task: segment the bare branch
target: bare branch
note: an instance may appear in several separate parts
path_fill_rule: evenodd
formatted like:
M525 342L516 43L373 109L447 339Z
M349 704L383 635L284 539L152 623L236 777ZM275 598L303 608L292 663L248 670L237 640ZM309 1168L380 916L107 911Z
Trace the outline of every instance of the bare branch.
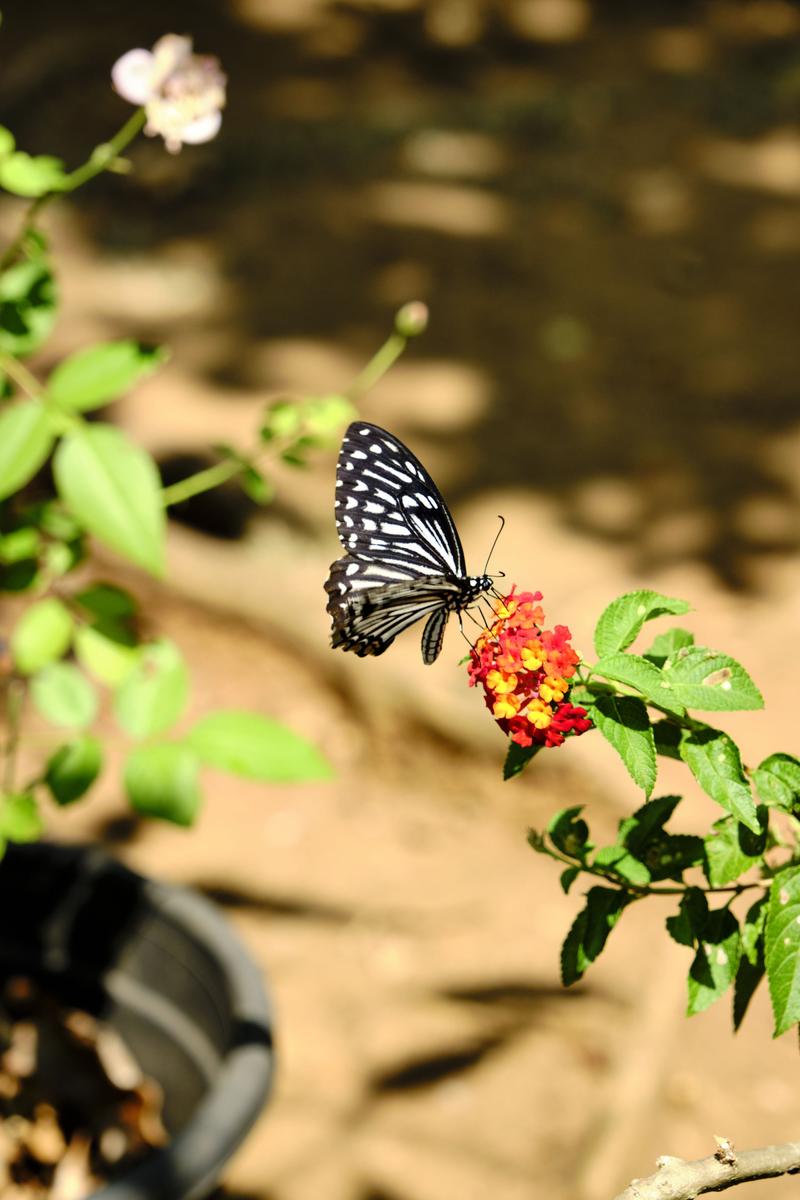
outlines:
M737 1153L727 1139L717 1139L719 1148L714 1156L689 1162L679 1158L666 1156L658 1160L658 1169L655 1174L645 1179L634 1180L615 1200L691 1200L707 1192L720 1191L746 1182L800 1172L800 1142L792 1142L749 1150Z

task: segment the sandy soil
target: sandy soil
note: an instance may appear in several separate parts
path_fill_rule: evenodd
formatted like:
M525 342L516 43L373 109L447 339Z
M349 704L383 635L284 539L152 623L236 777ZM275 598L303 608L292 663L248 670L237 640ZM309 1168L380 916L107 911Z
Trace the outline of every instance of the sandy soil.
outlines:
M725 719L750 761L796 744L795 679L800 653L795 295L799 244L798 12L786 3L585 6L580 0L358 5L258 0L202 6L165 0L98 19L104 5L83 0L80 24L51 0L31 19L24 6L4 5L5 116L25 147L78 159L125 115L108 91L107 64L168 28L194 30L199 48L221 54L232 83L221 141L172 161L152 142L137 148L134 182L111 178L47 218L62 262L64 314L40 367L91 338L136 334L170 342L173 360L113 414L172 468L217 440L246 440L270 394L341 389L384 337L396 305L418 295L431 304L431 330L365 402L363 412L411 442L453 502L471 564L480 564L503 511L507 524L497 559L510 578L544 592L547 612L588 649L597 613L618 592L644 584L691 600L697 639L739 656L765 691L766 713ZM125 822L112 772L92 802L53 816L55 835L102 838L135 867L195 885L220 901L263 967L278 1009L280 1068L273 1104L224 1177L227 1200L496 1200L605 1200L663 1153L704 1156L719 1133L743 1147L797 1137L796 1045L772 1041L765 995L734 1040L725 1003L688 1023L682 1018L687 953L667 940L655 902L628 914L583 986L565 995L558 984L558 946L578 906L525 844L525 830L567 803L585 803L601 832L638 802L623 770L596 735L567 746L510 786L499 782L503 744L455 663L463 651L454 631L436 668L422 668L414 635L372 663L330 653L321 585L336 548L330 508L332 456L303 475L277 472L278 503L259 516L228 494L193 515L211 533L172 526L168 587L126 576L191 662L194 714L227 704L273 713L317 739L338 770L333 784L274 790L210 776L206 807L195 832ZM749 1187L748 1200L789 1198L798 1185L787 1180ZM701 829L711 809L696 792L687 819ZM667 763L662 792L686 784Z

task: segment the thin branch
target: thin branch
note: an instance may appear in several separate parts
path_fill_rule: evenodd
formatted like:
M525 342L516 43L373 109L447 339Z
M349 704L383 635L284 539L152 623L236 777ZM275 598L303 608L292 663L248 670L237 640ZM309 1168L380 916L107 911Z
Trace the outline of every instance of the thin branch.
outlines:
M666 1156L659 1160L657 1173L647 1178L634 1180L615 1200L691 1200L705 1193L725 1190L738 1184L790 1174L800 1173L800 1142L791 1142L748 1150L736 1153L726 1139L718 1139L719 1148L715 1156L689 1162L678 1158Z

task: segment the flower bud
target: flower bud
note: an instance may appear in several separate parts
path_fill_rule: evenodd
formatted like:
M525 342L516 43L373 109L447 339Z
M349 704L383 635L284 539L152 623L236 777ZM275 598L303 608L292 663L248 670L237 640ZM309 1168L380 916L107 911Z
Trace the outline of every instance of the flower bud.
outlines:
M413 301L404 305L397 313L395 317L395 329L397 333L406 338L411 338L423 334L428 326L429 312L427 305L420 301Z

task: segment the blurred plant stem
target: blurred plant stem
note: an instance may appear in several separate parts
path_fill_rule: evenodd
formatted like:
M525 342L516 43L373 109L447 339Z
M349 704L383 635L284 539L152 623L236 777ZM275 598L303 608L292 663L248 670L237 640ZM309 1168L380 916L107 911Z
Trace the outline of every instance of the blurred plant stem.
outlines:
M13 793L15 780L16 757L19 740L20 723L25 694L25 685L20 679L11 676L7 682L6 695L7 736L3 748L3 756L2 783L3 791L7 794Z
M24 364L8 352L0 350L0 372L4 372L29 398L37 398L41 393L41 386L37 380Z
M36 232L38 216L45 205L58 196L73 191L104 171L118 169L119 155L133 140L143 128L146 118L144 108L136 110L111 140L95 147L86 162L65 176L61 187L37 197L30 203L24 214L19 232L0 259L0 272L12 265L24 252L25 242Z

